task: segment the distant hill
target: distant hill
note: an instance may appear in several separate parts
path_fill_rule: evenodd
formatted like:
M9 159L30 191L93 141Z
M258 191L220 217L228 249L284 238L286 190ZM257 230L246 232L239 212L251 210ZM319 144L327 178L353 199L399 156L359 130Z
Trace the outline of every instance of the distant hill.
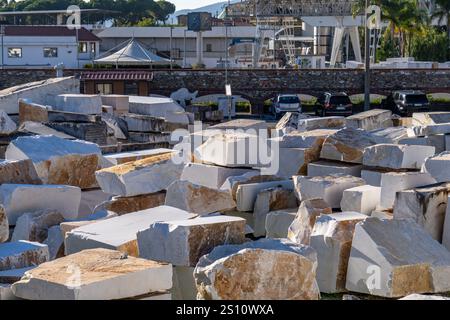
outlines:
M169 21L172 21L173 18L174 23L176 22L176 18L177 16L187 14L191 12L208 12L215 16L219 15L223 10L225 6L228 2L227 1L224 1L202 7L195 9L188 9L176 11L173 15L170 16ZM240 0L231 0L230 3L235 3L240 2Z

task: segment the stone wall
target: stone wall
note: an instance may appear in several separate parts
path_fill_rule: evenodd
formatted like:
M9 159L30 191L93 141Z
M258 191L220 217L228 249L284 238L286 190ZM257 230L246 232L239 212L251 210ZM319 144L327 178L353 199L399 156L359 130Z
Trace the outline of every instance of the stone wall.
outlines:
M356 69L330 69L328 70L235 70L229 72L229 80L233 88L233 93L256 99L266 99L272 97L278 93L301 93L317 96L326 91L345 91L350 94L364 93L364 71ZM411 70L371 70L371 93L387 94L396 89L421 89L428 93L435 92L450 92L450 69L432 70L417 69ZM167 94L178 88L185 87L193 91L198 89L200 95L224 92L225 80L225 72L218 70L202 71L155 72L155 78L151 88L154 93Z
M30 70L32 69L4 69L0 71L0 90L30 82L45 80L49 78L55 77L56 73L55 70L51 69L36 70L36 69ZM66 75L70 75L73 73L68 71Z
M28 99L34 103L46 105L55 106L55 97L61 94L76 93L80 93L80 84L79 80L73 77L64 77L62 78L58 78L44 79L36 81L26 82L21 85L17 85L13 88L0 92L0 110L3 110L9 114L18 114L19 112L18 99Z
M229 70L229 78L233 89L233 93L242 95L258 103L279 93L302 93L317 96L326 91L345 91L350 94L362 93L364 89L364 70L357 69L291 70L242 70ZM421 89L428 93L435 92L450 92L450 69L410 69L406 70L394 69L380 69L371 71L371 93L387 94L396 89ZM185 87L192 91L199 90L200 95L223 93L225 89L225 70L156 70L154 74L154 80L151 84L151 93L167 95L180 88ZM0 70L0 89L26 82L44 79L55 75L54 70ZM80 70L65 70L65 75L78 75Z

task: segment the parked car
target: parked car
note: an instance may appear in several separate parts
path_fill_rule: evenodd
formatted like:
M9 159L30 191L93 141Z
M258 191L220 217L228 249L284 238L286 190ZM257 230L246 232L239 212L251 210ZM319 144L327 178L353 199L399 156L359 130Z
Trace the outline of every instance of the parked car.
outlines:
M430 103L426 94L420 91L408 90L402 91L395 91L389 96L387 101L387 105L392 111L394 113L404 116L411 116L415 112L426 112L430 111Z
M272 112L277 118L281 117L284 113L289 112L297 112L301 113L302 112L302 108L300 99L299 99L298 95L292 94L279 94L273 101Z
M316 108L316 115L324 117L333 115L344 116L349 116L353 114L353 105L350 99L347 94L343 92L337 93L331 93L327 92L319 97L318 102Z

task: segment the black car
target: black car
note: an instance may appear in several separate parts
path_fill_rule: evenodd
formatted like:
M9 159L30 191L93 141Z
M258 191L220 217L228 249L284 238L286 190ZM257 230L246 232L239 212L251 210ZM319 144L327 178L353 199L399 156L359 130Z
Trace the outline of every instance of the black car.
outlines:
M402 116L411 116L415 112L430 112L430 103L426 94L420 91L408 90L404 91L394 91L388 98L387 103L390 108L392 112Z
M324 117L327 116L349 116L353 114L353 105L350 99L347 94L342 92L340 93L331 93L327 92L322 95L318 100L316 108L316 115Z

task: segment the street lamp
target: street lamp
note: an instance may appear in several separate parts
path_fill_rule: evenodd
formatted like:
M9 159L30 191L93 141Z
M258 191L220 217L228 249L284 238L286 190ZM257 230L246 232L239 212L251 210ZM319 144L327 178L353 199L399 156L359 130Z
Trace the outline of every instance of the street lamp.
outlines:
M364 111L366 111L370 110L370 31L368 25L368 12L367 12L369 5L369 0L365 0L365 8L364 12L365 16L364 22L365 24L365 71L364 84L365 88L364 95Z
M186 58L186 35L187 29L185 29L184 32L184 46L183 61L183 68L186 68L187 66L186 61L187 63Z

